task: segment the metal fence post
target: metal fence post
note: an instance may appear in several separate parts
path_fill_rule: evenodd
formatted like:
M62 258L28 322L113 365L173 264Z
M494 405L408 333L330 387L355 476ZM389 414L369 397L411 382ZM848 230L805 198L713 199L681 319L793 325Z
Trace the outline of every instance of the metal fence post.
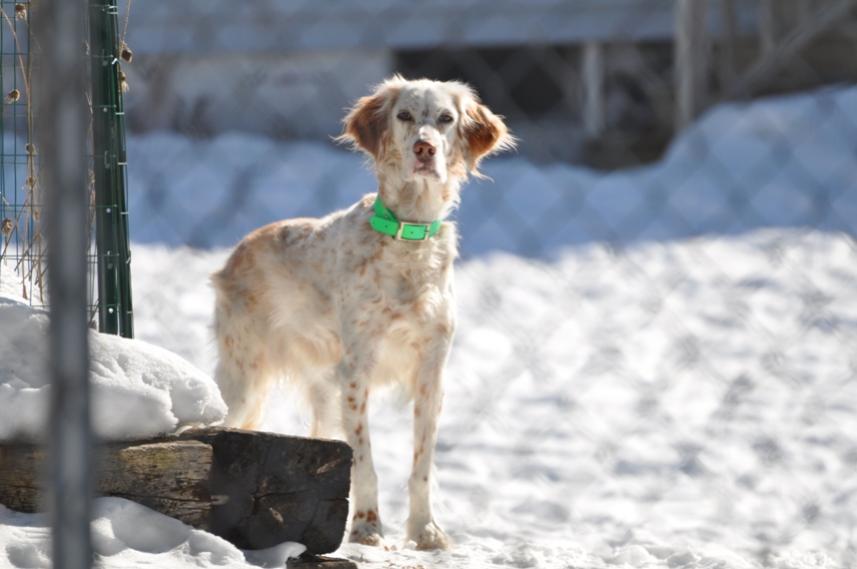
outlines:
M98 267L99 329L104 332L133 338L133 314L130 277L130 260L126 187L126 154L124 124L124 104L120 81L118 33L118 12L116 0L89 0L93 129L96 235Z
M81 0L42 0L37 5L33 19L42 50L35 92L39 98L36 150L40 158L41 184L46 190L45 216L48 245L48 291L50 299L50 371L52 379L48 436L50 507L53 528L52 543L53 568L58 569L82 569L90 567L92 559L90 530L92 481L92 439L89 409L86 254L87 248L86 227L88 222L86 134L86 70L84 50L85 3Z

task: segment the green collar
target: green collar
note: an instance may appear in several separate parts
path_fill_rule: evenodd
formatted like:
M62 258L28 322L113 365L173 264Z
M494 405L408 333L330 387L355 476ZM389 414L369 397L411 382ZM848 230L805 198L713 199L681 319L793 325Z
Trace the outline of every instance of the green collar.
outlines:
M425 241L437 234L443 221L439 219L429 223L423 223L399 221L393 213L383 203L379 193L374 203L374 214L370 219L370 226L377 232L393 237L398 240L417 241Z

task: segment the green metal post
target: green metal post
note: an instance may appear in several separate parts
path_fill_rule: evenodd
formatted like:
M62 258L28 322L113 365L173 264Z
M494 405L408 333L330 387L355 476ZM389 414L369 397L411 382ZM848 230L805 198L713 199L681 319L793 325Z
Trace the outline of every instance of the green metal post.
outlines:
M133 314L131 293L126 176L126 160L124 106L119 74L118 8L115 0L90 0L90 38L92 97L94 169L99 310L99 330L105 332L133 338Z

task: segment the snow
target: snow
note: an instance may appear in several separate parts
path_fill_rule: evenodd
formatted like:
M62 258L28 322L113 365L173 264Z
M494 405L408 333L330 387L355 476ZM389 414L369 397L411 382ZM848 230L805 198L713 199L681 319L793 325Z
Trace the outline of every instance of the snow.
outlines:
M404 543L410 446L409 411L389 395L372 400L370 421L380 485L382 517L393 552L347 544L337 553L361 561L361 567L669 567L790 568L841 567L856 562L851 529L857 525L857 479L851 474L857 459L857 387L853 379L857 356L857 244L847 235L799 229L765 229L742 235L643 243L620 251L598 244L569 250L554 262L537 262L502 253L463 263L456 273L459 313L458 335L451 355L437 457L437 518L457 543L452 553L419 553ZM165 288L183 291L193 279L177 274L166 288L161 280L170 267L188 267L193 251L136 246L134 267L138 298L149 298L149 282L158 304L139 303L138 319L168 338L180 338L182 329L201 335L209 317L158 292ZM265 428L280 432L306 434L308 418L283 389L271 405ZM203 368L213 365L212 354L184 338L174 347ZM195 258L200 279L224 261L226 250ZM157 320L158 311L181 315L174 330Z
M179 356L153 344L93 332L90 336L93 423L95 432L101 438L114 440L144 438L172 432L182 427L218 424L225 418L226 406L213 380ZM45 430L50 387L47 366L47 313L29 307L24 300L0 295L0 329L10 331L0 335L0 440L19 439L37 440Z
M857 164L853 152L857 129L857 89L838 88L800 96L717 107L681 137L658 165L604 175L566 165L532 165L519 158L491 161L485 169L496 181L468 185L459 215L465 258L455 273L460 321L449 365L437 457L436 517L456 543L450 552L420 552L404 541L410 449L409 409L392 394L375 396L370 405L374 457L380 481L381 515L391 550L344 544L336 554L356 560L363 569L427 568L727 568L828 569L857 566L857 440L857 241ZM344 206L375 185L360 159L320 144L279 142L243 135L223 135L207 141L157 133L129 140L136 328L139 338L171 349L205 372L212 372L215 358L209 330L213 294L206 281L243 233L267 221L294 215L313 215ZM154 537L126 540L115 527L154 515L131 505L114 505L101 540L122 550L103 560L108 567L255 562L212 538L152 522ZM45 530L41 517L0 512L0 567L38 566ZM272 398L265 429L304 435L309 419L285 387Z
M241 569L253 567L283 567L286 559L300 555L306 548L302 545L288 542L270 549L256 552L243 552L227 541L203 531L197 530L138 504L121 498L98 498L94 505L95 514L92 529L93 544L97 565L119 569L149 566L176 569L197 569L201 566ZM21 514L0 506L0 550L5 551L5 558L0 556L0 567L36 569L50 569L49 522L45 514Z

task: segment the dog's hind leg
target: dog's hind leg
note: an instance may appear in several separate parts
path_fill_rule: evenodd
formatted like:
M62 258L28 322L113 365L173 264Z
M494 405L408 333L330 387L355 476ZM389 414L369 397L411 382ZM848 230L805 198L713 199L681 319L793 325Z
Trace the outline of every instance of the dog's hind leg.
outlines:
M314 438L333 438L340 434L342 429L342 419L340 399L341 395L338 389L326 379L315 381L307 388L307 395L313 415L310 436Z
M267 353L267 344L254 332L253 323L249 315L245 314L231 318L224 318L220 306L216 309L215 322L215 330L218 347L218 361L215 373L215 378L228 409L225 426L248 429L258 429L264 416L265 406L274 376Z
M225 426L253 430L259 427L264 416L265 406L272 382L271 376L261 366L257 369L247 361L227 356L221 356L215 372L215 376L228 410ZM251 356L250 362L259 361Z

